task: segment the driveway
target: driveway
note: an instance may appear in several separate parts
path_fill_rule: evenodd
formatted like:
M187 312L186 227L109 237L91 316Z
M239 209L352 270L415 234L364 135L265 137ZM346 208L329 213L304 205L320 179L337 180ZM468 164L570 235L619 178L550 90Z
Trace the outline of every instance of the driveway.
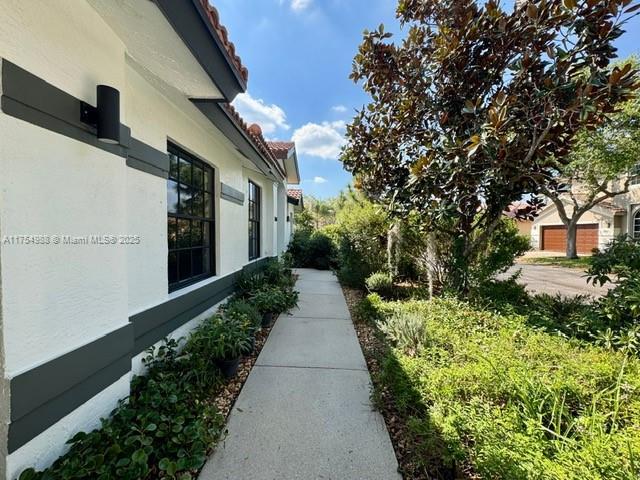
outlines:
M611 286L610 284L603 287L594 286L587 283L586 279L585 272L579 269L575 269L544 265L517 264L504 274L500 275L499 278L503 279L515 273L520 269L522 273L518 281L525 286L532 293L545 293L553 295L559 293L565 296L586 295L597 297L604 295Z

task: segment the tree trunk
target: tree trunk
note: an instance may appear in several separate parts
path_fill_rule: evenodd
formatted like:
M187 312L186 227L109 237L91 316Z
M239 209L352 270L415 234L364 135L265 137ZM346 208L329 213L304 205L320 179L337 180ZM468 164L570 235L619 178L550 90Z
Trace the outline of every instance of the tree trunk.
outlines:
M570 259L578 258L577 249L577 221L571 221L567 223L566 251L566 257Z

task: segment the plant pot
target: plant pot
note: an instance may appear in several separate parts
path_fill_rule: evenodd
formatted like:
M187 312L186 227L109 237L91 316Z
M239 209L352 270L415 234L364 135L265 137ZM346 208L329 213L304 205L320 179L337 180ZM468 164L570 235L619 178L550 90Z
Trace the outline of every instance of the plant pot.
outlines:
M269 327L273 321L274 316L273 312L268 312L263 314L261 326L264 327Z
M240 362L241 357L236 357L238 358L227 360L221 360L217 362L218 366L220 369L223 376L228 379L234 377L237 372Z

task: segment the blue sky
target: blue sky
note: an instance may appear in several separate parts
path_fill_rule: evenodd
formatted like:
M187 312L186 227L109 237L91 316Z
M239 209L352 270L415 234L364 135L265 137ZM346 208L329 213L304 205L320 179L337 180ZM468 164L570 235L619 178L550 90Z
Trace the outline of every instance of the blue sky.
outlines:
M396 0L210 0L218 10L222 23L228 28L230 39L236 44L236 50L249 70L248 93L236 100L235 105L249 123L256 122L262 126L264 135L269 139L296 140L302 180L301 186L306 193L322 198L334 196L349 183L351 178L338 160L338 152L343 142L344 126L353 116L355 110L367 102L367 97L358 85L349 80L351 65L365 28L373 29L383 22L389 31L400 31L395 16ZM627 27L627 32L618 42L619 53L621 57L640 52L640 20L637 16Z

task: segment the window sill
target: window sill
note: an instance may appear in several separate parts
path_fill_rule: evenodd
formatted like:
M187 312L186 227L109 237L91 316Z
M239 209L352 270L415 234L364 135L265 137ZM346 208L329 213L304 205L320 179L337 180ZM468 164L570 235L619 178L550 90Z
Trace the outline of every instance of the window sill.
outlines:
M198 289L206 285L214 282L222 278L219 274L214 276L211 276L196 282L177 289L168 293L168 301Z

